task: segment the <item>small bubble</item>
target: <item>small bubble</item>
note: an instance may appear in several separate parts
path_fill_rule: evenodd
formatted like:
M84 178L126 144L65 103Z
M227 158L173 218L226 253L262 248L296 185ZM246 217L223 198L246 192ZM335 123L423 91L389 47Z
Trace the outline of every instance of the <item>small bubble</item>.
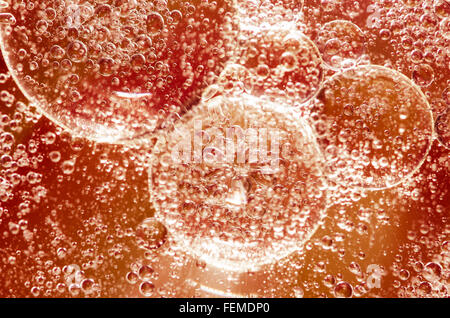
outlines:
M147 265L144 265L140 267L139 272L139 276L142 280L147 281L151 279L154 273L154 272L153 268Z
M432 283L437 281L440 279L442 272L442 267L440 264L432 262L426 264L422 274L424 278L431 282Z
M75 169L75 159L70 159L72 160L67 160L63 162L61 166L62 168L63 173L68 175L73 173Z
M128 272L126 276L126 280L131 284L134 284L138 282L139 278L139 276L134 272Z
M146 282L141 283L140 288L139 288L142 295L146 297L150 297L153 295L155 288L154 284L150 282L146 281Z
M340 282L335 286L334 291L335 297L340 298L348 298L352 297L353 293L353 289L351 285L349 283L345 282Z

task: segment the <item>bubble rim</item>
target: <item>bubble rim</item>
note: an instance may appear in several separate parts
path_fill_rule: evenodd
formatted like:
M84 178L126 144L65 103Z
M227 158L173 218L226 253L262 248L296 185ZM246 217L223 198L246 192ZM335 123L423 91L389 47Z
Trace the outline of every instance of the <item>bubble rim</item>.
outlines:
M308 44L310 51L314 52L318 59L318 66L320 69L320 81L316 88L312 89L312 93L304 98L303 100L299 100L295 97L286 99L290 102L299 105L303 105L307 104L317 96L323 87L325 80L326 70L329 66L324 62L322 54L313 40L305 34L302 30L297 27L296 21L284 21L284 20L275 25L269 23L265 23L255 26L240 22L239 25L239 33L253 30L256 26L259 32L266 32L271 29L282 30L285 28L289 32L281 37L281 41L287 36L292 34L297 35L301 38L301 40ZM246 69L250 73L255 76L256 75L254 70L243 65L239 61L239 56L235 55L226 63L230 65L236 64ZM279 98L276 94L265 94L256 96L259 98L270 100L272 97ZM253 86L249 91L253 94ZM224 71L227 65L226 64L223 70Z
M447 110L437 116L434 124L434 128L433 131L435 132L436 138L441 145L446 149L450 150L450 144L448 144L446 145L442 139L441 135L437 132L439 123L441 118L445 116L449 116L450 118L450 107L448 107Z

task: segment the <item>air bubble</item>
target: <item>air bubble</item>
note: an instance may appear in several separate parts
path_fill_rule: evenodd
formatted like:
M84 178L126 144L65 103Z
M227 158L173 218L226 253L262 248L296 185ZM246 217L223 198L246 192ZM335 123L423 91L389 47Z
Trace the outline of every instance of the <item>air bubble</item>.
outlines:
M412 77L414 81L418 86L423 87L427 87L431 85L434 80L435 74L434 76L434 71L432 67L426 64L415 65L412 75Z
M399 183L418 169L430 149L433 131L430 107L424 95L410 80L400 73L380 66L362 66L335 75L328 80L314 102L312 118L316 118L313 123L319 136L319 143L327 158L332 178L343 184L375 189L391 187ZM351 114L344 109L351 107Z
M14 16L15 15L13 15L9 13L0 13L0 24L8 25L12 25L16 24L16 20Z
M228 52L234 43L235 29L233 20L234 6L233 1L221 1L212 5L208 2L197 0L191 1L187 11L183 14L185 2L181 0L163 1L155 5L145 1L115 1L99 4L93 0L85 1L81 4L57 2L46 5L45 12L41 12L41 1L27 1L27 6L15 5L1 9L0 17L2 50L8 67L20 89L29 100L40 107L44 114L56 123L76 135L101 142L116 143L145 142L147 135L157 130L193 105L204 88L208 86L221 71L228 58ZM27 52L26 61L20 58L19 51ZM70 81L75 76L79 77L77 81Z
M237 96L218 96L200 105L182 118L168 135L161 136L161 152L153 156L149 177L151 201L156 209L155 217L162 221L176 240L186 251L209 264L235 271L240 271L270 263L299 249L315 230L324 213L327 201L322 158L310 128L294 112L247 94ZM227 147L222 142L227 134L231 134L226 140L235 142ZM256 148L254 142L258 139L262 148ZM278 148L275 132L280 136Z
M326 64L333 69L338 69L349 68L357 65L366 50L364 34L356 25L351 22L342 20L336 20L324 24L317 37L316 42L319 50L322 54L323 59Z
M142 295L146 297L150 297L153 296L155 288L154 284L150 282L144 281L146 282L141 283L140 287L139 288Z
M147 32L151 35L153 35L157 34L163 30L164 26L164 20L162 16L158 13L156 12L152 12L147 16L146 21Z
M446 0L434 0L433 5L433 7L435 14L442 18L449 17L450 15L450 1Z
M352 297L353 293L353 289L351 285L349 283L345 282L340 282L335 286L334 291L335 297L340 298L348 298Z

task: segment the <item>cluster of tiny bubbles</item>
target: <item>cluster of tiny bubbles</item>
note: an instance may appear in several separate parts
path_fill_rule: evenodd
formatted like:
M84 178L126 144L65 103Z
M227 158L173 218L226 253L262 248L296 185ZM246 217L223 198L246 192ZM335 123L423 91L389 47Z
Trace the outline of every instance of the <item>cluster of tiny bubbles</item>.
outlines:
M2 51L9 69L17 84L28 99L37 105L51 120L78 135L100 142L121 143L140 138L160 128L171 115L182 113L191 107L206 86L221 70L234 42L234 5L232 1L169 0L151 1L85 1L79 4L61 0L49 2L8 0L0 8L0 30Z
M433 120L429 105L424 95L408 78L397 72L383 67L371 65L353 68L333 76L325 82L320 92L311 104L309 118L318 136L319 143L329 167L330 177L339 183L370 189L378 189L390 187L398 184L416 171L424 161L433 141Z
M431 2L425 2L409 10L404 7L392 9L393 13L397 13L399 20L407 21L404 30L399 30L395 29L392 36L399 47L399 60L396 67L405 74L411 74L412 79L419 85L427 97L431 105L435 117L443 111L447 106L444 100L444 93L448 86L450 75L450 69L448 59L448 48L450 43L445 30L445 22L449 15L442 6L449 3Z
M339 108L341 115L353 116L353 110L357 114L361 109L365 110L360 118L354 118L354 123L348 122L348 127L361 130L362 135L354 135L351 141L359 141L352 150L352 143L345 136L348 131L343 132L336 139L339 143L338 147L327 148L332 154L339 150L342 161L334 154L334 163L347 161L348 165L334 167L330 169L332 179L345 183L356 189L351 192L357 198L364 195L357 188L379 189L395 186L418 170L425 158L431 145L432 130L433 122L428 103L425 97L413 83L401 74L386 68L371 66L369 70L376 73L374 78L366 79L366 85L354 88L362 105L345 105L345 111ZM241 50L240 59L228 64L219 77L217 85L212 85L206 90L202 100L203 104L210 103L209 110L214 109L224 101L216 96L226 93L250 93L262 98L269 96L273 100L282 101L290 95L302 102L306 101L314 95L288 94L275 89L272 79L265 81L270 70L262 61L267 61L263 49L269 51L269 56L280 47L279 34L294 33L296 39L303 37L292 24L287 26L279 25L275 26L263 19L258 19L257 15L242 18L239 42ZM366 47L364 32L353 22L334 19L323 26L320 33L313 37L327 66L334 70L347 69L359 64L365 59ZM357 296L366 293L366 288L358 285L354 291L351 284L343 282L333 285L335 297L346 297ZM412 75L415 83L423 88L427 86L427 72L426 68L416 68ZM382 95L384 88L394 92L405 90L399 96L385 99ZM320 123L316 122L316 117L312 115L314 128L332 124L332 116L326 122L321 118ZM363 164L355 167L361 170L355 174L351 164L361 162L361 158L370 158L369 162L365 159ZM370 102L372 107L368 106L363 98L367 92L375 95ZM361 80L366 69L361 68L357 77L349 76L356 82ZM413 118L420 124L415 128L403 121ZM387 114L393 115L381 125L380 118ZM356 8L348 17L353 18L359 16ZM325 145L330 145L319 133L320 140ZM336 37L345 45L336 46ZM370 89L372 79L376 82L375 89ZM254 57L254 63L248 64L248 57ZM275 67L274 78L281 78ZM199 253L205 258L205 254L212 253L208 251ZM247 9L251 8L251 2L247 2ZM213 259L208 260L213 263L221 263ZM345 87L336 86L336 91ZM383 109L377 109L378 104L382 105ZM387 158L393 149L394 155ZM301 289L295 294L303 294ZM322 101L319 94L316 100ZM418 105L412 106L417 99ZM269 39L275 34L275 40ZM282 58L273 58L279 62ZM343 143L347 143L342 152ZM389 135L393 129L394 136ZM258 83L259 75L263 76ZM309 52L317 53L316 49ZM334 100L332 95L328 100ZM200 255L194 251L193 255Z
M420 86L432 107L434 118L446 109L446 104L443 100L442 94L448 86L448 81L450 74L448 55L449 40L447 36L447 29L450 6L447 0L424 0L407 3L400 1L385 0L377 1L337 1L307 0L304 5L302 12L302 21L306 27L304 31L312 40L316 39L320 31L326 24L344 20L355 25L363 34L365 41L365 53L362 60L365 64L369 63L386 66L398 71L413 79L416 84ZM355 47L359 47L358 43L361 36L356 36ZM336 58L340 61L342 53L336 52ZM330 42L330 49L334 48ZM345 40L341 39L344 44Z
M252 95L242 94L238 96L222 94L205 101L193 109L174 125L172 130L162 135L152 151L153 158L149 172L150 196L156 211L155 217L163 222L174 237L195 256L216 267L240 271L259 266L281 258L300 248L302 244L313 232L324 213L327 201L322 158L312 132L308 125L288 108L266 102ZM254 137L263 141L260 148L254 149L252 142L242 144L240 138L248 133L249 129L255 133ZM279 134L281 149L274 149L279 144L272 138L271 131L276 129ZM229 153L224 145L236 141L237 146Z
M206 263L189 254L184 247L179 245L177 240L169 233L164 225L155 218L146 218L137 228L136 233L137 243L140 249L144 251L144 259L140 258L130 265L130 270L126 275L126 279L129 284L136 286L137 295L147 297L190 297L194 296L198 297L202 296L200 289L205 285L212 285L216 287L215 291L219 292L230 278L227 273L217 268L211 270ZM210 293L209 296L215 295ZM145 231L145 235L141 234Z
M433 225L426 223L422 223L418 231L409 231L408 238L413 246L423 244L429 246L426 252L421 258L414 254L406 255L407 259L411 266L407 267L402 264L402 256L398 255L396 261L393 265L393 273L397 279L393 285L399 290L398 295L401 297L448 297L449 288L448 279L448 270L450 262L448 235L448 227L442 232L437 235L430 235L433 230L436 230Z

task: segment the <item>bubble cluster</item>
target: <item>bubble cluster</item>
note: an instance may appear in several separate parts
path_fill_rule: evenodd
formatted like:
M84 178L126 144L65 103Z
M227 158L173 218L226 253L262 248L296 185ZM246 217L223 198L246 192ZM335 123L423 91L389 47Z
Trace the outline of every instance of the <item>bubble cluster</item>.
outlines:
M234 270L243 270L257 267L283 257L300 248L302 244L314 231L324 213L326 202L325 182L322 169L323 163L312 132L305 123L292 112L276 104L271 104L251 95L242 95L238 97L222 95L209 100L194 109L183 117L166 136L161 139L155 147L155 153L149 173L151 199L156 209L156 217L162 221L179 243L197 257L217 266ZM277 150L278 142L273 138L275 129L279 130L280 139L285 147ZM223 142L234 145L231 152L224 152ZM190 150L193 143L192 153L179 154L184 149Z
M236 0L238 10L237 14L240 21L258 26L262 23L277 24L281 21L298 21L304 4L304 0L248 0L250 1L242 0Z

